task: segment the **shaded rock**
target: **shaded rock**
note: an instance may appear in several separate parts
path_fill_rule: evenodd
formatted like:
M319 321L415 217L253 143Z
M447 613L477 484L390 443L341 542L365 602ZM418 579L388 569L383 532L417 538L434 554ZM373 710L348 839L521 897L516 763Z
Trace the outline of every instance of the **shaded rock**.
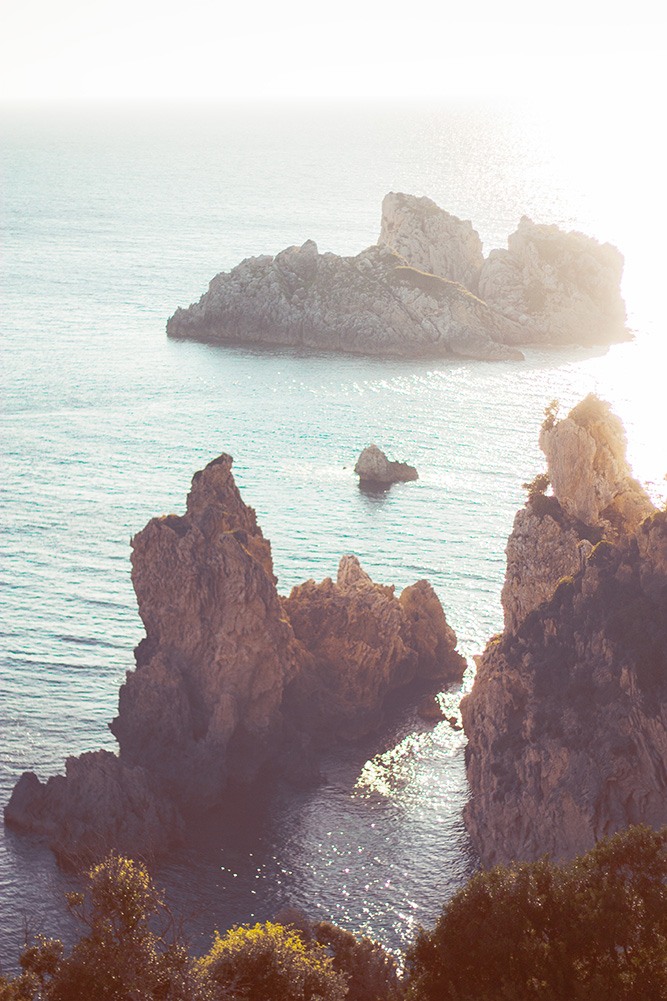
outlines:
M198 303L176 311L167 324L167 336L224 342L293 346L360 354L414 357L454 355L491 360L523 357L519 351L508 346L524 335L520 327L492 309L459 284L407 266L403 259L385 247L371 247L354 257L341 257L331 253L319 254L313 240L298 247L290 247L274 257L264 256L245 260L228 273L217 274Z
M4 812L5 822L16 830L46 836L60 863L77 867L96 861L113 845L118 851L148 860L179 843L183 835L183 822L173 804L156 794L144 769L123 765L113 753L101 750L66 759L66 776L55 776L42 783L33 772L24 773L17 783Z
M292 710L305 727L318 734L332 729L344 736L356 736L376 727L380 719L378 709L390 693L419 679L440 679L445 683L461 682L465 662L455 650L456 636L448 625L439 601L429 584L423 581L405 589L399 599L392 588L373 582L354 556L348 555L341 559L336 582L328 578L320 583L309 581L294 588L283 604L296 635L312 657L312 663L292 684L289 694Z
M508 548L508 574L503 594L506 622L504 634L491 640L479 662L473 689L460 705L468 743L466 762L471 796L464 813L466 825L485 865L512 859L534 859L549 851L557 860L583 853L601 838L636 822L657 826L667 823L667 512L656 512L637 484L629 478L620 423L598 399L587 398L566 419L543 431L550 471L555 468L557 496L533 498L517 519ZM600 540L594 547L584 534L589 528L578 515L592 518ZM567 455L577 463L578 476L567 473ZM649 517L637 526L638 509L650 510ZM572 573L557 578L570 559ZM608 521L610 505L616 516Z
M481 240L469 221L463 221L445 211L429 198L391 192L384 197L382 205L381 231L377 244L386 246L404 258L409 265L421 271L460 283L470 290L475 290L484 259Z
M269 543L258 528L254 511L242 502L231 472L232 458L224 454L195 475L185 514L175 530L173 517L153 519L133 540L132 576L146 636L137 651L137 665L120 690L119 713L110 728L119 741L121 761L146 767L168 796L185 806L209 806L218 803L229 780L247 782L255 776L280 743L283 722L281 708L284 686L301 670L303 654L281 609L274 581Z
M565 232L554 225L537 225L524 215L515 233L508 238L508 250L492 250L481 269L477 293L489 305L524 328L523 343L539 342L548 343L603 344L628 339L625 307L620 288L624 257L611 244L600 244L594 239L577 232Z
M370 484L388 485L397 482L406 482L418 479L418 474L415 468L404 462L390 461L382 450L374 442L361 451L353 471L360 477L360 481Z

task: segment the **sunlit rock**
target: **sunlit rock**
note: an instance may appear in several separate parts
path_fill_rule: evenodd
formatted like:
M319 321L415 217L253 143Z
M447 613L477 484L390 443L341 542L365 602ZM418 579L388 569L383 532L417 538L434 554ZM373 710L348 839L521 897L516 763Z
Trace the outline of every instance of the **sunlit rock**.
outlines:
M463 221L445 211L429 198L391 192L384 197L382 205L381 231L378 244L387 246L405 259L408 264L419 270L458 282L474 292L484 259L480 237L469 221Z
M311 239L299 247L289 247L274 257L266 256L247 259L227 273L217 274L198 303L176 311L167 323L169 337L228 342L292 346L360 354L409 357L458 356L490 360L520 358L522 353L511 347L522 335L522 329L477 298L459 283L425 273L407 265L404 259L385 247L372 246L355 257L343 257L330 253L320 254Z
M624 259L617 249L578 232L565 232L554 225L537 225L524 215L515 233L508 238L508 250L493 250L483 264L479 277L478 294L489 305L521 326L524 331L522 342L591 344L606 343L627 339L626 312L620 288Z
M376 444L373 443L362 450L353 470L360 477L360 482L372 485L389 485L396 482L406 482L418 479L418 473L415 467L411 466L407 463L389 460L387 456Z

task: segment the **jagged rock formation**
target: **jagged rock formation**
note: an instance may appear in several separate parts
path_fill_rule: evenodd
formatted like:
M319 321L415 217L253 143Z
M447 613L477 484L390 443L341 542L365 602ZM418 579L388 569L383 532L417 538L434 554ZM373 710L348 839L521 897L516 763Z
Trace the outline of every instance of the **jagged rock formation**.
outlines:
M506 616L505 632L490 642L479 662L473 690L462 702L463 723L468 736L467 769L471 792L464 819L485 864L512 859L534 859L546 852L563 859L587 850L598 839L633 823L667 824L667 512L657 512L630 473L625 461L623 428L602 402L590 396L562 421L547 425L541 437L554 479L555 497L534 496L517 519L508 550L508 579L503 594ZM558 580L570 557L571 573ZM565 474L571 462L578 475ZM638 524L640 510L649 516ZM585 536L600 540L594 545Z
M174 804L157 794L144 768L126 766L111 752L99 750L66 759L66 776L56 775L43 784L32 771L24 773L16 784L4 814L6 823L19 831L36 832L45 835L61 864L77 866L99 858L113 845L120 852L149 860L182 839L183 822Z
M509 237L507 250L494 250L484 261L480 239L472 224L447 213L427 198L392 192L384 198L379 242L353 258L319 253L312 239L275 255L246 259L229 273L217 274L198 303L177 310L167 323L167 336L211 341L293 346L362 354L413 357L454 355L484 360L523 358L516 345L534 343L607 343L627 338L624 303L619 288L624 259L615 248L575 232L565 233L556 226L536 225L523 216L516 232Z
M374 584L352 556L342 559L338 585L308 583L284 600L277 593L269 542L263 537L253 510L243 503L231 472L232 458L224 454L194 476L185 514L155 518L133 539L133 581L146 635L135 651L136 667L120 690L118 715L110 726L119 743L119 756L103 751L67 759L66 774L42 782L29 772L19 780L4 815L8 825L45 835L61 857L89 859L111 847L136 854L160 854L184 833L183 817L222 804L228 785L250 783L263 770L280 771L298 764L303 775L303 751L316 749L324 738L366 730L379 723L385 697L419 677L455 679L461 658L454 651L456 640L433 590L422 580L395 599L393 589Z
M418 474L416 468L404 462L390 461L387 456L376 444L372 443L361 452L353 470L359 477L361 483L384 485L389 485L396 482L408 482L418 479Z
M470 221L463 221L445 211L429 198L391 192L384 197L382 205L381 230L378 244L387 246L402 257L414 268L460 283L472 291L476 290L479 274L484 260L481 241Z
M265 256L247 259L230 272L217 275L199 302L184 310L179 308L167 323L168 336L227 342L296 346L353 353L411 357L455 355L492 360L523 357L509 346L522 335L519 327L484 304L460 284L420 272L387 248L371 247L355 257L344 258L330 253L320 254L311 239L299 247L290 247L273 257Z
M524 215L515 233L508 238L508 250L493 250L484 262L479 276L478 293L487 304L522 326L525 332L522 342L594 344L628 339L625 308L620 289L624 257L610 244L600 244L594 239L577 232L564 232L554 225L537 225Z
M559 580L580 570L591 547L603 538L612 539L623 537L635 531L643 519L654 511L650 498L631 474L626 458L626 436L622 425L607 404L591 394L559 422L552 413L545 421L540 434L540 445L547 459L547 478L554 494L548 496L533 491L525 507L517 513L507 547L507 569L502 595L506 629L514 629L530 611L551 597Z
M319 583L311 580L294 588L283 605L296 635L312 655L312 665L298 676L291 688L290 699L304 725L317 734L333 729L344 736L356 736L377 725L378 708L389 693L418 679L438 680L444 684L461 683L466 661L455 651L456 637L430 584L420 581L404 590L397 599L394 587L374 583L353 555L341 559L335 583L330 577Z

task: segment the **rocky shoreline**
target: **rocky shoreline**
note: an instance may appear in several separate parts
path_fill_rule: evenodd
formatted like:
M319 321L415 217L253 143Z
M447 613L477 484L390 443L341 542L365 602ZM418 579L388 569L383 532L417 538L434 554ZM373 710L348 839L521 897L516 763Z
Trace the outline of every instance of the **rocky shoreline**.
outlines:
M480 238L470 223L448 213L427 198L392 192L383 201L379 242L351 258L320 252L312 239L275 255L247 258L229 272L217 274L198 303L177 310L167 322L167 336L225 343L270 345L393 357L463 357L484 360L522 360L519 344L605 344L628 338L625 309L620 287L624 259L617 249L576 232L567 233L554 226L537 225L524 216L505 250L494 250L484 259Z

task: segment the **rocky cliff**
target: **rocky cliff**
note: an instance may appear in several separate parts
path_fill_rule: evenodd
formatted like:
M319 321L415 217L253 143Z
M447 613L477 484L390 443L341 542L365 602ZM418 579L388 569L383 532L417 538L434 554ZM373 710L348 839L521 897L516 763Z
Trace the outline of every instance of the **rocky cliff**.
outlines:
M398 600L392 588L374 584L352 556L342 559L337 584L308 582L284 600L277 593L269 544L233 481L231 456L222 455L194 476L185 514L154 518L132 541L132 577L146 634L135 652L136 666L120 690L118 715L110 726L119 743L119 756L103 751L68 759L66 773L42 783L28 772L18 781L4 815L8 825L45 835L61 857L88 858L110 846L142 855L159 853L183 835L185 817L222 804L229 784L249 784L263 771L284 772L299 762L300 752L341 735L355 735L379 725L384 701L394 691L420 677L460 681L463 663L437 597L425 580L404 591Z
M628 339L625 308L620 289L624 258L611 244L600 244L594 239L577 232L564 232L556 225L537 225L524 216L514 234L509 237L507 250L493 250L485 261L479 274L478 293L486 303L524 328L523 343L559 343L590 344L607 343Z
M472 224L444 211L429 198L391 192L384 198L378 244L351 258L319 253L313 240L275 255L247 259L228 273L217 274L200 300L186 309L178 308L167 324L168 336L212 341L282 345L364 354L410 357L457 356L488 360L522 358L516 345L534 343L607 343L627 337L624 303L619 288L624 259L615 248L578 233L565 233L556 226L536 225L524 216L505 250L494 250L485 261L480 239Z
M491 640L480 660L473 690L462 702L463 723L468 737L467 769L471 792L464 819L485 864L512 859L534 859L549 851L555 858L571 857L591 847L598 839L633 823L667 824L667 512L657 512L631 475L625 460L623 428L604 403L590 396L562 421L547 420L542 439L555 496L534 495L517 518L508 547L508 576L503 594L506 622L504 634Z
M520 338L520 328L467 291L461 284L410 268L402 258L385 247L371 247L355 257L342 257L329 253L321 254L311 239L299 247L290 247L273 257L248 258L230 272L217 275L202 298L186 310L178 309L166 324L169 337L294 346L353 353L413 357L454 355L492 360L522 357L518 351L506 346Z

